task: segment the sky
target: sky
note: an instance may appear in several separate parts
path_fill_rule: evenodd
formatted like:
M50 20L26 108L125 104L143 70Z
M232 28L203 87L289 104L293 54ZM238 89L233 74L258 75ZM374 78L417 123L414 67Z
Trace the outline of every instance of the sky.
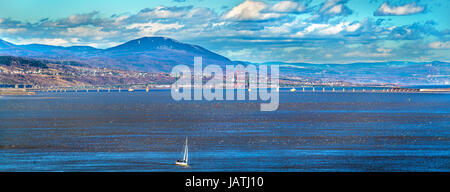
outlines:
M392 61L450 61L450 1L446 0L304 0L294 1L256 0L90 0L0 0L0 39L17 44L27 44L36 43L63 46L85 45L100 48L106 48L145 36L161 36L173 38L179 41L199 45L234 60L257 62L273 62L342 63Z

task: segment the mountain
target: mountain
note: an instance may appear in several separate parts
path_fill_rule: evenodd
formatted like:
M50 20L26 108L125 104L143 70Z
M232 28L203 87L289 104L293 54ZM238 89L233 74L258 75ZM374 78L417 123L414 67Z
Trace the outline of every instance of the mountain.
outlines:
M11 48L15 46L15 45L6 41L0 39L0 50L3 49Z
M160 37L146 37L133 40L117 46L105 49L98 49L87 46L79 46L65 47L39 44L19 45L15 45L0 39L0 55L22 56L43 59L70 60L79 62L83 62L94 67L100 67L142 71L149 72L169 72L176 65L182 64L192 66L194 61L192 60L196 56L202 56L204 65L213 64L223 66L233 63L228 58L224 57L199 46L183 43L170 38Z
M421 84L427 85L434 84L439 85L450 84L450 63L437 61L425 62L393 61L387 62L360 63L340 64L320 64L298 63L272 62L265 63L263 64L271 65L276 64L280 66L280 73L289 76L296 76L312 78L328 81L336 81L340 80L355 83L383 83L406 84L412 84L416 85Z
M48 45L36 44L31 44L27 45L21 45L20 47L27 50L35 52L37 54L47 55L52 54L62 54L62 52L67 52L64 54L74 54L85 53L89 54L94 53L94 52L100 50L95 48L87 46L77 46L65 47Z
M200 46L182 43L173 39L162 37L146 37L130 41L115 47L110 48L102 51L102 54L117 61L116 65L121 65L125 64L137 69L145 69L145 71L158 71L169 72L175 66L181 64L193 66L195 56L202 56L204 65L215 64L223 67L227 64L232 64L232 62L227 58L210 51Z
M22 51L21 48L13 44L8 42L1 39L0 40L0 55L14 55Z

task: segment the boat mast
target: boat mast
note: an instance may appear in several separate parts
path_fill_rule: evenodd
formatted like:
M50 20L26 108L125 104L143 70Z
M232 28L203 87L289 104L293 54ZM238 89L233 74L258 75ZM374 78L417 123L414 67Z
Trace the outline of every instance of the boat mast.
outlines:
M187 164L188 161L188 140L186 136L185 152L185 159L184 159Z

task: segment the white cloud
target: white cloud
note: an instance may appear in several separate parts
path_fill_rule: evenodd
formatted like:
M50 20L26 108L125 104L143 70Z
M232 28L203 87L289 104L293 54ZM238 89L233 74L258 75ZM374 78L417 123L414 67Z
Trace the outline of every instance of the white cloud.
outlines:
M114 19L114 23L115 25L119 25L123 23L121 22L129 18L129 16L123 15L125 16L116 17L118 18Z
M223 26L227 23L224 22L220 22L218 23L214 23L213 22L212 27L216 27Z
M262 11L266 9L267 9L268 5L266 3L262 2L254 1L250 0L246 0L246 1L232 8L231 10L224 14L223 19L227 19L243 21L248 20L265 20L274 18L278 18L282 16L282 14L276 13L263 13Z
M342 12L342 6L344 5L340 4L335 6L334 6L330 9L327 11L327 13L332 14L338 14Z
M376 50L380 53L390 53L392 50L393 49L383 48L377 48Z
M290 13L300 13L305 11L306 9L305 5L294 1L281 1L275 4L271 5L264 3L266 2L259 1L247 0L242 3L234 7L229 11L225 13L222 17L223 19L227 19L240 21L263 20L278 18Z
M102 31L103 27L95 27L82 26L78 27L72 28L67 28L67 31L62 33L62 34L67 36L86 37L94 37L99 40L109 36L118 34L118 32L117 31L109 32Z
M351 24L350 26L350 22L342 22L335 25L325 24L311 24L302 31L297 32L293 37L303 37L308 34L329 35L334 35L344 31L351 32L353 32L357 30L361 27L360 23Z
M48 45L61 46L68 45L69 43L70 42L66 40L61 38L39 38L23 39L21 38L14 42L17 44L44 44Z
M286 24L281 25L283 26L277 26L265 27L264 30L270 33L274 34L289 33L291 30L291 28L287 26L286 25Z
M98 14L98 12L90 12L92 13L82 14L75 14L68 17L66 21L71 24L79 24L88 23L88 22L93 20L95 16L99 15Z
M155 8L148 8L141 10L138 14L129 17L127 22L131 22L129 20L142 22L149 21L153 19L178 19L178 20L182 19L201 18L205 20L208 20L216 17L216 14L208 8L193 8L192 6L188 6L176 7L178 6L170 7L159 6Z
M283 13L284 12L301 12L305 11L306 7L302 4L296 2L290 1L281 1L272 6L271 9L272 11L277 12Z
M319 34L324 35L332 35L337 34L344 30L346 26L349 23L342 23L342 22L338 24L337 25L328 27L324 29L318 31Z
M225 55L232 58L242 58L242 57L246 58L250 56L251 54L252 56L253 51L250 49L242 49L238 51L226 51Z
M320 9L314 14L312 16L308 18L310 21L319 22L325 22L334 17L339 16L345 16L350 15L353 11L345 5L348 2L345 0L326 0L324 3L320 4Z
M179 29L185 26L177 23L165 24L163 24L155 22L150 22L148 23L138 23L132 24L126 27L128 29L136 29L140 30L138 33L139 35L144 36L152 36L156 33L160 31L164 31L172 29Z
M287 47L282 49L286 52L290 52L288 53L302 49L299 47Z
M329 8L337 4L340 0L327 0L320 9L319 12L323 12Z
M203 17L205 19L215 18L216 16L216 14L209 9L207 8L195 8L191 10L184 16L188 18Z
M7 29L0 29L0 33L16 34L16 33L28 31L27 30L26 28L9 28Z
M329 24L316 24L314 23L312 24L307 27L302 31L297 32L296 34L292 35L292 37L304 37L306 35L316 31L316 30L325 28L329 26Z
M425 9L425 7L423 6L417 6L415 2L401 6L392 6L388 5L386 2L382 4L375 13L375 15L379 16L388 15L409 15L423 12Z
M295 20L291 22L288 22L284 23L279 26L265 26L263 32L267 32L272 34L277 35L289 33L291 33L293 29L294 29L305 26L307 24L298 19Z
M304 32L306 33L310 33L318 29L325 28L329 26L329 24L311 24L311 25L306 28L305 28Z
M345 57L386 57L391 56L391 53L390 53L392 49L381 48L377 48L376 51L377 52L365 52L357 51L349 52L344 54Z
M349 25L346 27L346 31L351 32L353 32L357 30L361 27L361 24L359 23L354 23L356 24Z
M247 30L241 30L237 31L238 34L245 35L251 35L255 34L255 31Z
M429 47L435 49L450 49L450 41L443 42L439 41L435 41L437 42L433 42L429 44Z
M174 18L179 17L185 14L185 12L179 11L173 11L169 10L164 7L160 6L161 7L156 7L153 11L147 12L142 13L142 16L146 16L152 18Z

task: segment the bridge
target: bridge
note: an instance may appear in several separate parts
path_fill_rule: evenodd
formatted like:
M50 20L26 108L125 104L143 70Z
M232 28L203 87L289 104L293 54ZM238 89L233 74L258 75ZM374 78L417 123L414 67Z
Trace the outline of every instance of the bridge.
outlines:
M24 93L29 94L33 92L116 92L140 90L144 90L148 93L150 89L166 89L171 88L171 85L166 85L152 84L149 83L145 84L121 84L115 85L93 86L78 86L68 87L63 86L43 87L35 86L27 84L0 84L0 93L13 92L14 94L19 93ZM311 86L307 87L303 86L299 89L291 89L291 92L337 92L374 93L408 93L431 92L450 92L450 88L428 89L409 88L393 87L376 87L372 88L362 87L339 87L317 86ZM282 92L286 90L277 89L277 90Z
M169 88L170 88L170 85L166 85L146 84L121 84L120 85L116 85L94 86L75 86L73 87L59 86L32 88L27 89L28 91L41 92L114 92L119 92L131 90L146 90L148 93L150 89Z
M16 84L0 84L0 95L33 95L36 93L28 91L28 90L26 89L34 87L32 85Z
M55 87L33 88L28 88L27 91L44 92L117 92L128 91L129 89L136 90L146 90L147 93L151 89L158 89L171 88L171 85L144 84L123 84L119 85L97 86L89 86L67 87ZM298 88L290 92L346 92L369 93L414 93L423 92L423 90L414 88L387 87L366 88L362 87L324 87L326 86L317 87L311 86L313 87L301 87L299 90ZM277 89L277 90L282 92L286 90Z

